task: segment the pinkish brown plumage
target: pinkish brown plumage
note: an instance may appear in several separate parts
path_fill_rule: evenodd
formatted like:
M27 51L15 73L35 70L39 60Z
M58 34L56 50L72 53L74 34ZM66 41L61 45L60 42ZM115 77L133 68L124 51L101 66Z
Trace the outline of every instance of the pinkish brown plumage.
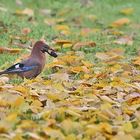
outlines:
M16 64L1 72L0 71L0 75L3 74L17 74L21 77L24 78L24 77L28 79L32 79L38 76L42 71L45 65L46 61L45 52L46 52L50 55L54 57L57 57L57 55L53 49L48 46L48 45L41 41L37 41L34 46L30 55L26 60L21 61L21 62Z

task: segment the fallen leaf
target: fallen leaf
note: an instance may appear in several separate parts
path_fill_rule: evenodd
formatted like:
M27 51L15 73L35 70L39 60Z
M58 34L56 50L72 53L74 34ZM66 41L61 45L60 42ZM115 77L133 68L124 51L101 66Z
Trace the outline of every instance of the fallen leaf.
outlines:
M73 44L72 41L68 40L63 40L59 39L61 40L57 39L54 41L55 44L60 45L69 44Z
M130 23L130 20L127 18L123 18L119 19L115 21L111 24L111 27L120 27L126 25Z
M71 43L66 43L65 45L64 43L62 47L65 48L72 48L73 44Z
M19 114L16 113L12 113L10 114L5 118L7 122L8 121L11 122L16 120L17 119L17 115Z
M122 58L123 57L113 52L99 53L97 52L95 56L103 61L108 61L106 62L114 61L118 60Z
M133 45L133 38L130 36L125 36L121 37L114 41L115 44L126 45Z
M78 43L74 44L73 49L76 50L81 48L84 47L88 46L89 47L95 47L96 45L96 43L94 42L76 42Z
M23 4L21 0L16 0L16 4L19 6L22 6Z
M0 47L0 53L11 53L12 54L19 53L23 50L21 49L13 48L13 49L5 47Z
M120 13L125 15L129 15L133 13L134 11L134 9L132 8L125 8L121 10Z
M50 26L52 26L56 24L56 23L55 19L49 18L45 19L44 18L44 23Z
M31 31L31 29L27 27L28 28L23 28L21 32L25 35L29 34Z
M55 139L64 140L65 138L65 137L62 132L58 129L54 129L47 127L49 128L44 128L44 130L43 130L46 135L52 137L50 138Z
M51 15L52 12L51 9L40 9L40 13L47 16L50 15Z
M15 14L18 15L23 15L32 16L30 17L34 16L34 11L32 9L26 8L23 10L16 10Z
M138 65L140 65L140 56L139 56L135 58L133 62L133 64Z
M66 30L70 30L70 27L67 25L56 25L55 29L59 31Z
M127 134L118 134L118 135L111 139L114 140L124 140L125 139L130 140L134 140L136 139L131 136L133 135ZM123 133L123 132L122 131L122 133Z
M0 78L0 83L5 84L8 82L9 82L9 78L5 76L1 77Z

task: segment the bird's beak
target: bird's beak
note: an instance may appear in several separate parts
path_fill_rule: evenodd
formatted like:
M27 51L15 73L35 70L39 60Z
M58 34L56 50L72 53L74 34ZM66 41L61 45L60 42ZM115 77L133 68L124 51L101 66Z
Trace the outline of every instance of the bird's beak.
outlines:
M47 45L45 45L43 51L48 53L50 56L57 57L58 56L54 50Z

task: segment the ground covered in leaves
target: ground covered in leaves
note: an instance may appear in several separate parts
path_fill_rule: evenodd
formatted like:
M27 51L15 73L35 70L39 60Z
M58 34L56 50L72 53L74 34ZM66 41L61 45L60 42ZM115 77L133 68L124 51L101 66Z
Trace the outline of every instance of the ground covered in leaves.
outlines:
M140 13L139 6L139 0L124 0L77 0L76 2L73 0L66 1L62 0L55 1L51 0L44 1L36 0L36 3L32 0L17 1L9 0L5 1L1 0L0 5L0 45L0 70L4 69L13 64L27 57L34 42L40 39L47 41L58 53L58 57L54 59L47 56L47 62L43 73L34 80L22 80L15 76L10 76L6 75L0 76L0 140L45 140L47 139L54 140L140 140L140 51L139 43L140 31L140 19L138 19Z

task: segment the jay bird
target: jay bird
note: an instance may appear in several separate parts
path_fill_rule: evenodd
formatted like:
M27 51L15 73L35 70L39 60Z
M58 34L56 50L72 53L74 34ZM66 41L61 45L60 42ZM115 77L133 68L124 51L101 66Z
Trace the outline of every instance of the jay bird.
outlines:
M32 79L38 76L42 71L45 65L46 60L45 56L45 52L46 52L50 55L54 57L57 57L57 55L55 51L42 41L37 41L34 46L29 57L28 59L27 57L27 59L13 65L7 69L1 72L0 71L0 75L3 74L16 74L23 78L25 77L27 79Z

